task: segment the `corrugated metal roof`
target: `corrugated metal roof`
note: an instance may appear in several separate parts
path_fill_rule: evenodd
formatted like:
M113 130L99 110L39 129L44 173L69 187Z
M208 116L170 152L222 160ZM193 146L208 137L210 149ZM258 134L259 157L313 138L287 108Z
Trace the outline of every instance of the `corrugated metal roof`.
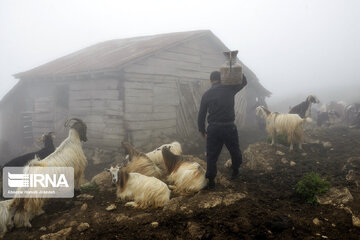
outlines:
M116 69L129 62L148 55L162 49L191 38L198 37L208 34L212 34L212 32L208 30L201 30L197 31L193 31L173 33L123 39L112 40L96 44L50 62L25 72L15 74L14 77L18 78L39 76L64 74L112 69Z

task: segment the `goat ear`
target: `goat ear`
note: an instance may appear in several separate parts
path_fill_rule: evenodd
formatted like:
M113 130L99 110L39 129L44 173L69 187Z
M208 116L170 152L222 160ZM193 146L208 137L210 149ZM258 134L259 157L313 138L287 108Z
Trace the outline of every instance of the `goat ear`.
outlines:
M118 179L120 186L121 189L125 187L123 186L125 186L127 182L129 177L129 173L128 172L124 170L120 170L118 173Z
M104 168L104 171L110 172L110 169L106 168Z
M180 159L180 156L174 154L170 151L169 147L163 147L162 152L163 157L165 165L169 174L170 173L175 169L177 163Z
M163 155L165 155L164 157L166 156L168 158L175 159L179 159L179 156L172 153L170 149L172 147L170 146L165 146L162 150Z

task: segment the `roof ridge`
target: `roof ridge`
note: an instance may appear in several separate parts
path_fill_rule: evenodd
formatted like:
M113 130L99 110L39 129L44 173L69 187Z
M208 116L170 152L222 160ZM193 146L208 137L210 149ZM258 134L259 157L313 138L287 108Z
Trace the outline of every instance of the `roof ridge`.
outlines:
M94 71L104 69L118 68L126 62L132 61L152 54L160 50L192 38L202 36L206 34L212 34L211 30L193 30L195 31L176 32L126 38L108 40L96 43L69 54L63 56L26 71L14 74L14 78L21 78L27 76L38 76L50 74L48 72L51 74L63 74L75 72ZM107 57L114 62L118 61L118 64L114 63L112 64L107 61L100 62L101 59L105 60ZM129 48L127 57L121 52ZM92 57L96 60L94 62L88 61L87 57ZM135 50L130 48L133 46ZM124 63L120 61L124 59ZM93 63L96 61L100 61L97 63ZM142 43L145 46L141 46ZM136 50L142 50L137 52ZM50 68L47 71L46 68Z

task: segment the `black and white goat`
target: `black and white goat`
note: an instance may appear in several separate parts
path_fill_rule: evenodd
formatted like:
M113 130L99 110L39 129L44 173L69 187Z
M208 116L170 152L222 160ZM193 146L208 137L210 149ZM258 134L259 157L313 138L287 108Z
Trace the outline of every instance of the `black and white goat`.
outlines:
M132 172L122 169L118 166L114 167L111 166L111 168L106 170L111 172L112 182L117 185L117 198L124 200L132 200L134 201L127 202L124 206L130 206L136 208L142 208L142 209L150 207L158 208L163 206L169 201L171 192L166 184L160 180L154 177L149 177L139 173Z
M289 113L294 114L298 114L301 118L310 117L311 113L311 104L314 103L320 103L320 102L317 97L313 95L309 95L306 99L306 100L295 106L290 109Z
M43 159L50 155L50 154L54 152L55 148L53 142L53 138L54 140L55 136L52 131L48 133L44 134L43 134L39 140L40 141L44 143L44 147L38 151L25 154L21 156L15 158L7 162L4 166L5 167L21 167L26 165L29 161L34 159L36 155L39 159Z
M28 167L74 167L74 181L75 189L79 189L86 165L87 165L87 160L82 148L82 142L87 141L86 133L87 131L87 126L81 119L75 118L71 118L65 122L65 127L69 127L71 120L76 122L70 126L69 134L68 136L53 153L41 161L36 158L28 163ZM12 205L16 210L15 214L14 221L16 227L31 227L30 221L33 217L43 213L42 207L45 201L45 198L14 198Z
M305 122L309 122L313 121L309 118L302 118L297 114L283 114L276 112L271 112L263 106L256 107L256 116L263 117L266 121L266 129L268 133L272 138L271 146L275 143L275 137L277 133L281 133L286 134L288 138L288 142L290 143L290 151L294 150L293 149L293 145L297 143L299 144L299 149L302 149L303 137L303 125Z

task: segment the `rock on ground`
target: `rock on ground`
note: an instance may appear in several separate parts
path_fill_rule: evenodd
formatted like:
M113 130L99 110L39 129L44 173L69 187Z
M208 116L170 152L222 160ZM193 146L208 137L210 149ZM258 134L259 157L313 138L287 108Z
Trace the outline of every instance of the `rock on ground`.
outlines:
M116 209L117 208L115 204L113 204L109 205L106 209L108 211L112 211Z
M43 240L65 240L67 238L70 233L72 229L72 227L70 227L61 230L55 233L46 234L41 236L40 239Z
M314 218L313 221L314 224L317 225L317 226L321 224L321 222L318 218Z
M232 193L216 192L212 192L214 193L209 193L208 196L207 200L203 200L198 203L198 207L201 208L212 208L217 206L221 204L223 204L226 206L228 206L235 203L237 201L246 197L246 194L242 193ZM194 199L196 202L196 198L194 198L193 201L194 203Z
M78 231L81 232L82 232L88 229L90 226L88 223L80 223L77 228Z
M242 166L249 169L259 171L263 171L268 172L272 171L277 162L282 162L279 158L283 156L285 151L287 151L287 147L280 145L272 146L264 142L258 142L260 143L250 144L246 150L245 150L243 155L244 157Z
M85 203L81 206L80 210L82 211L86 211L88 207L87 203Z
M117 222L119 222L126 221L130 219L129 217L123 214L120 214L115 217L115 218Z
M93 195L85 194L81 194L76 197L78 200L91 200L95 197Z
M202 239L205 233L205 230L201 228L201 225L195 222L188 222L187 227L188 231L192 238L193 239Z
M331 142L323 142L322 144L324 148L328 148L328 149L332 147L332 146Z
M354 215L352 215L352 222L355 227L359 227L360 229L360 219Z
M164 211L176 211L180 209L180 207L181 203L184 198L183 196L178 196L180 197L175 197L170 199L170 201L168 201L168 202L163 208Z
M159 223L157 222L152 222L151 225L153 228L157 228L159 225Z
M354 183L358 186L356 187L360 187L360 157L352 157L348 158L342 169L342 170L346 175L346 180Z
M229 159L225 162L224 167L227 168L231 168L232 164L232 160L230 159Z
M78 222L74 220L72 221L71 221L64 225L67 227L74 227L78 225Z
M205 209L208 208L212 208L222 204L228 206L248 196L244 193L234 193L230 191L222 192L214 192L206 192L206 199L203 198L203 193L201 192L197 194L192 197L190 202L187 202L183 196L173 198L164 206L163 211L174 211L172 212L180 211L188 213L191 213L191 209L195 206Z
M328 192L320 196L316 196L319 203L322 204L334 204L336 205L345 204L353 200L353 197L350 192L346 187L342 188L336 188L332 187L334 188L330 188Z
M115 188L112 184L110 173L106 171L103 171L93 177L91 180L91 183L98 185L101 191L107 190L108 189Z
M224 197L223 202L226 206L228 206L235 203L237 201L246 197L246 194L242 193L230 193L232 194L228 194Z

